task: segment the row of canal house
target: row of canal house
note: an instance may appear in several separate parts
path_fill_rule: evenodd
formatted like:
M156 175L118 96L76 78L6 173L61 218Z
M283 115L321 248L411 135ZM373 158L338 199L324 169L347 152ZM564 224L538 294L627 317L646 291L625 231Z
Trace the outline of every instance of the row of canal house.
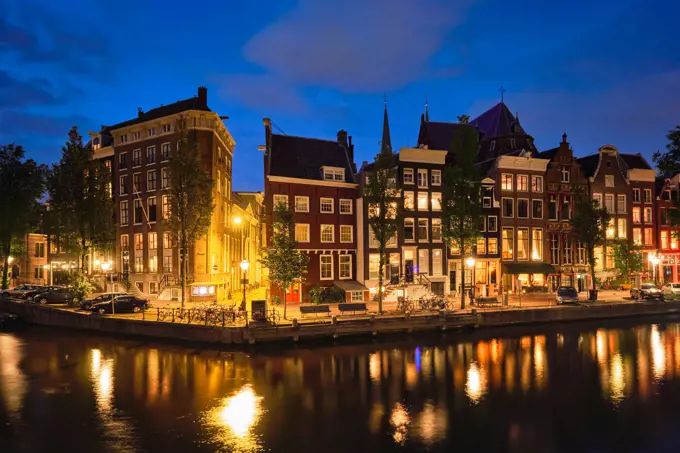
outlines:
M613 240L625 239L643 245L645 265L649 266L649 257L657 255L656 204L660 184L678 193L678 179L656 182L656 173L640 154L621 154L613 145L602 146L595 155L576 158L565 133L557 147L541 152L535 148L534 140L502 101L467 124L431 121L427 109L421 118L417 144L413 147L392 151L387 110L385 106L380 152L392 160L397 175L398 203L403 215L397 234L388 244L384 278L388 297L412 293L423 287L436 294L447 294L473 285L478 296L495 296L502 292L538 287L554 290L558 285L574 285L584 289L589 283L585 248L570 232L575 185L586 187L592 197L608 209L613 217L607 231L607 242L597 249L597 278L613 278ZM293 208L296 238L302 251L309 256L308 272L286 292L289 301L305 301L312 286L336 286L344 290L348 301L369 300L378 283L379 256L376 242L369 225L368 207L361 193L374 164L365 161L358 170L354 161L354 146L346 131L339 131L336 141L273 134L269 120L265 119L266 144L265 161L265 224L272 226L273 205L284 202ZM440 200L445 166L456 165L448 149L459 129L472 127L479 135L478 158L483 190L484 221L482 234L473 253L476 262L472 268L461 262L461 252L448 246L442 240ZM675 280L679 271L680 257L669 258L662 271ZM670 234L659 231L664 237L669 250L677 250L677 242Z

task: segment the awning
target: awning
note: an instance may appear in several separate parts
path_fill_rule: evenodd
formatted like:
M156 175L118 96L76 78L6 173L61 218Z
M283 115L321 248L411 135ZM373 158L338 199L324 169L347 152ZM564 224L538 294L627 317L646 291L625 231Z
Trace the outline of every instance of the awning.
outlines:
M367 287L354 280L335 280L334 285L347 292L358 291L368 291Z
M503 263L503 272L510 274L542 274L547 275L552 274L556 272L554 267L550 264L546 263L534 263L529 262L525 263Z

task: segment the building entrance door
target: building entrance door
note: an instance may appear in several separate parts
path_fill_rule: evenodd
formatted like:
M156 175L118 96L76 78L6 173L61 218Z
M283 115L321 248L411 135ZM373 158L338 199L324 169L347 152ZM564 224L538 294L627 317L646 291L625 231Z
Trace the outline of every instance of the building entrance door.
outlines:
M296 280L289 289L286 293L286 302L301 302L301 284L300 280Z
M400 275L400 264L399 260L400 260L399 254L393 254L390 254L390 258L389 265L390 272L389 274L390 278L389 280L391 284L398 284Z
M406 259L405 262L405 278L407 283L412 283L413 281L413 268L414 264L413 259Z

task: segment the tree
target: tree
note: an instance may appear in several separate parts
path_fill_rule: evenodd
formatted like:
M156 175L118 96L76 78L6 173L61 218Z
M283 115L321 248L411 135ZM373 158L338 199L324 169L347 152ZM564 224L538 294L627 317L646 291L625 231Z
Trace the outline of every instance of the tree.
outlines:
M590 196L587 190L581 186L574 187L574 212L570 223L573 233L584 246L586 250L588 263L590 267L592 280L592 289L594 292L596 288L595 277L595 266L596 262L594 250L596 246L600 245L606 239L606 232L610 219L609 213L594 200Z
M363 195L368 204L369 227L373 233L378 246L379 263L378 270L378 312L383 313L383 293L384 271L386 260L386 248L389 241L397 232L401 217L396 200L399 194L396 183L397 169L393 165L393 157L391 153L381 152L376 156L373 168L367 175L367 181L364 187Z
M114 217L114 204L111 193L112 181L111 171L102 160L95 159L92 148L83 144L82 138L74 125L69 132L68 140L62 150L61 160L54 165L48 179L49 208L47 212L47 230L54 238L75 248L79 255L79 267L82 273L86 271L86 257L91 249L104 249L113 245L115 234Z
M286 292L296 279L301 277L306 271L308 259L306 255L300 252L294 234L293 213L287 205L282 203L275 207L272 229L273 233L270 239L269 247L262 251L261 264L269 269L269 280L283 292L284 312L283 316L286 320L287 312Z
M675 173L680 171L680 124L676 128L668 132L667 137L669 142L666 146L667 151L662 154L659 150L653 154L653 161L657 166L662 175L669 178L673 176ZM673 207L668 210L668 220L673 229L673 234L678 236L680 227L680 199L673 197L670 201Z
M461 124L469 124L470 116L465 114L464 114L457 116L458 122Z
M466 126L458 129L450 148L450 154L455 164L445 166L442 190L442 236L446 244L461 251L461 271L465 268L465 254L471 254L476 245L481 229L483 217L483 210L481 192L481 185L478 168L475 164L478 138L473 128ZM465 293L461 290L461 309L465 309Z
M170 198L170 211L164 220L172 234L178 240L180 259L180 276L182 295L180 300L184 308L186 290L189 253L194 244L208 233L214 208L212 201L212 191L213 185L212 178L201 165L200 152L196 139L196 131L189 128L187 118L182 116L175 121L175 130L179 137L176 151L170 152L168 163L170 181L168 194Z
M9 261L9 257L13 247L25 234L29 232L32 224L37 219L39 210L38 199L42 194L45 186L46 166L38 165L33 159L25 159L23 147L12 144L0 147L0 253L3 257L2 288L7 290Z
M638 272L642 272L644 269L643 257L641 252L643 248L642 246L628 241L627 239L614 241L614 259L615 267L624 278L625 283L629 283L631 274Z

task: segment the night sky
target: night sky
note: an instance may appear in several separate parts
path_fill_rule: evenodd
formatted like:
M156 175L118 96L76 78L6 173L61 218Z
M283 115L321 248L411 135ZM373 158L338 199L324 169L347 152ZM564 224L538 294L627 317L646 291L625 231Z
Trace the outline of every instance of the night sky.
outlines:
M78 125L82 133L135 117L138 106L146 110L195 95L198 85L207 85L210 108L231 118L226 123L235 139L234 190L262 190L262 159L257 147L265 141L261 117L269 116L287 134L334 139L338 129L346 129L355 140L357 165L379 152L383 98L387 94L394 148L414 146L427 92L432 121L454 121L458 114L478 115L500 100L499 86L506 87L505 101L542 150L557 146L565 130L578 156L593 153L603 144L612 143L623 152L640 152L647 156L666 145L665 133L680 123L680 2L612 0L578 2L475 0L299 0L202 0L197 2L69 0L39 2L0 0L0 144L14 142L25 145L29 156L50 163L58 159L70 125Z

